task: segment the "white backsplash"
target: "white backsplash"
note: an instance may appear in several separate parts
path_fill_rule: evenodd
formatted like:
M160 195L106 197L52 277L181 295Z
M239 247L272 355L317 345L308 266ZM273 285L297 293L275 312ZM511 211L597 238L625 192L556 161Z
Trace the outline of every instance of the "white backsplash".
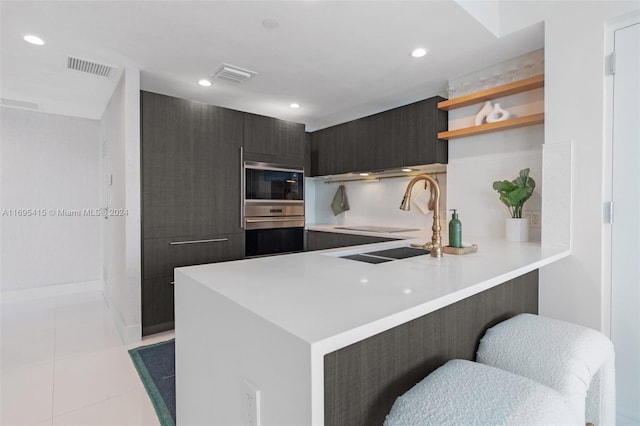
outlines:
M369 225L403 227L412 227L422 229L430 228L432 223L432 214L425 215L413 204L410 211L403 211L399 209L407 185L411 178L406 177L380 179L379 181L352 181L344 183L349 204L350 210L335 216L330 208L332 200L341 183L333 183L325 184L322 179L306 178L305 185L306 222L310 225ZM443 228L445 232L446 214L446 174L440 173L437 177L441 191L441 204L440 208ZM413 200L424 189L424 185L419 182L413 187Z
M542 170L542 143L544 136L543 125L529 127L453 140L449 144L448 182L450 186L448 193L448 203L458 209L463 226L463 241L465 234L480 237L504 237L504 219L510 216L506 208L500 201L498 193L492 189L492 183L497 180L514 180L522 168L530 168L530 176L536 181L536 188L533 195L524 205L524 212L541 212ZM530 227L529 231L530 241L540 241L540 227Z

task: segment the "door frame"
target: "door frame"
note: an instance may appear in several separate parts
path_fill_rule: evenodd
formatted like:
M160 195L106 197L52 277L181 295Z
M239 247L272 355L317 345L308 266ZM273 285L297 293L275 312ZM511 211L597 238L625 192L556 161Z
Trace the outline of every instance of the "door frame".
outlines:
M613 126L614 104L614 77L610 70L610 59L615 47L615 32L633 25L640 23L640 11L632 12L606 22L605 51L605 75L604 118L603 169L602 202L603 213L602 240L602 270L601 274L602 290L601 322L602 326L602 332L611 338L612 298L612 230L609 204L612 200L613 170Z

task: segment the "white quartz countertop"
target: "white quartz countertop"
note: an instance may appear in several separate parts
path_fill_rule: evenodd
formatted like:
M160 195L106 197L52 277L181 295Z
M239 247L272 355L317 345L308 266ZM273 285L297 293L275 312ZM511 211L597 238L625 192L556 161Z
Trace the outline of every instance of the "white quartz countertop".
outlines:
M439 259L425 255L378 264L371 264L340 258L339 256L405 246L412 242L424 243L428 236L423 232L419 238L341 248L186 267L176 269L176 291L191 279L303 340L322 353L330 352L431 312L565 257L570 253L567 249L542 248L538 243L514 243L503 240L477 239L471 241L479 246L478 252L466 255L445 255Z

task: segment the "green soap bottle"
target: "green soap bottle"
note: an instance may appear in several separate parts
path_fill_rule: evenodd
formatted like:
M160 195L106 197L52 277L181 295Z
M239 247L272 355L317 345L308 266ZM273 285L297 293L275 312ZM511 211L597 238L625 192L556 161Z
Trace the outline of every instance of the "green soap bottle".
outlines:
M462 248L462 226L461 222L458 218L458 215L456 209L450 209L450 211L453 211L452 218L449 223L449 234L448 232L449 240L449 247Z

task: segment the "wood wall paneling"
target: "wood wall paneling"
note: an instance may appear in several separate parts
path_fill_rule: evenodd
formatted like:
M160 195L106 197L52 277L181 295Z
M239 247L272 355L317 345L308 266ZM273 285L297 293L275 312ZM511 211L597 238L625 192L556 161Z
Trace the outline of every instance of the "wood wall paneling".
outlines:
M429 314L326 355L324 360L325 374L325 425L330 426L346 425L355 426L381 425L396 398L408 390L431 372L451 359L461 359L474 360L479 341L486 330L494 325L519 313L538 313L538 271L536 270Z

